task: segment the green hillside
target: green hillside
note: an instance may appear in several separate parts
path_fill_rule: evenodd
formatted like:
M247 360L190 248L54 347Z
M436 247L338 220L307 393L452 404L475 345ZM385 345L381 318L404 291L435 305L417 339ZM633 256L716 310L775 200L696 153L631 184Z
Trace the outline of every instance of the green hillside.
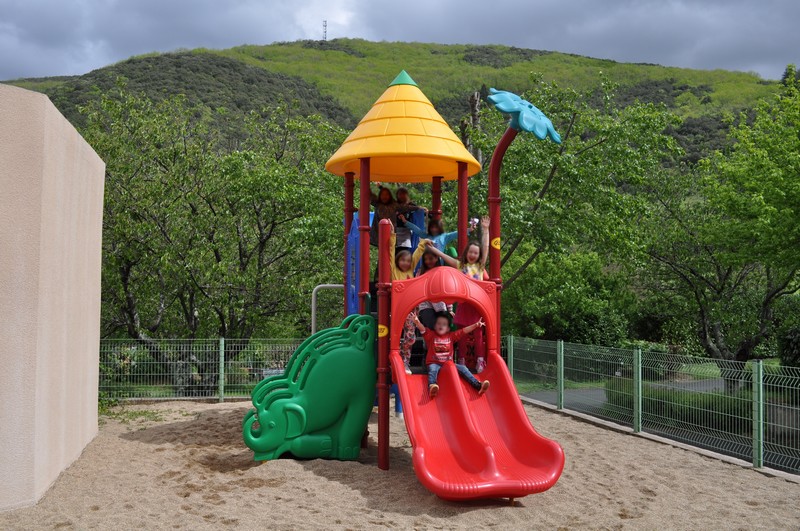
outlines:
M597 85L599 71L620 86L620 99L629 100L635 97L648 101L663 101L685 116L695 116L750 107L754 101L774 91L777 83L763 80L755 74L719 70L709 71L625 63L560 53L499 46L487 46L373 42L353 39L338 39L331 41L305 41L258 46L242 46L222 51L196 50L195 53L216 53L277 72L298 76L315 84L325 94L332 95L357 116L361 116L400 69L407 70L434 103L449 102L485 85L514 90L526 88L531 72L541 72L545 78L576 89L588 89Z
M197 49L187 52L140 56L78 76L16 80L9 83L44 92L59 100L59 107L72 117L69 105L83 102L94 84L104 88L119 74L129 78L133 87L156 95L182 91L190 97L216 106L248 107L273 101L281 91L286 91L305 101L305 111L313 109L345 125L366 112L376 97L399 70L406 69L448 120L454 122L467 110L465 96L485 85L512 90L527 88L531 72L543 73L545 79L579 90L587 90L597 86L600 72L619 86L619 103L625 104L634 100L664 102L682 116L695 118L748 108L758 99L774 92L777 82L763 80L755 74L720 70L710 71L617 62L562 53L501 46L450 45L394 42L372 42L355 39L337 39L330 41L301 41L260 46L246 45L224 50ZM268 72L268 77L242 67L241 63ZM219 61L215 58L234 59L238 64ZM342 116L341 106L349 111L350 117Z
M354 120L350 112L337 102L335 98L321 94L316 87L299 77L250 66L243 62L219 55L182 52L135 57L88 73L82 76L18 80L14 84L47 93L62 113L74 123L81 123L78 108L96 95L96 88L105 91L114 86L118 78L123 77L132 91L143 92L155 100L177 94L184 94L192 104L202 104L215 109L223 107L235 114L272 106L285 102L295 102L301 114L317 114L346 126L352 125Z

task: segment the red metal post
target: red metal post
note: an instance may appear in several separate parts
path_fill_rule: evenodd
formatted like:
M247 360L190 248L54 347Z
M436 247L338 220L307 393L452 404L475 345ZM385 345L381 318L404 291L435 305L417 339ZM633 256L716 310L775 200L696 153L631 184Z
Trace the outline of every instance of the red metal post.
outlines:
M497 319L497 335L501 335L501 299L502 283L500 267L501 230L500 217L500 173L502 166L502 161L509 146L519 131L509 127L502 136L492 155L489 170L488 197L490 224L489 273L490 280L497 284L497 301L496 305Z
M360 183L359 220L360 243L359 256L360 282L359 289L359 308L362 315L369 314L370 310L367 306L366 302L369 291L370 267L370 209L371 201L370 178L370 158L361 158L360 163L359 179Z
M441 176L434 176L432 180L432 202L430 214L432 220L440 220L442 216L442 204L441 197L442 191L441 184L443 177Z
M349 233L351 229L355 209L353 204L354 198L354 172L345 172L345 179L344 212L344 261L343 284L347 285L347 266L349 259L347 248ZM347 316L347 309L348 291L345 287L344 294L344 315Z
M457 228L458 232L457 247L457 252L460 254L463 250L468 240L468 236L467 232L468 228L468 166L466 162L458 162L458 209Z
M390 318L389 314L390 302L391 276L390 264L389 243L391 231L391 224L389 220L384 219L380 221L378 238L379 248L378 294L378 363L377 374L378 410L378 465L381 470L389 470L389 392L390 388L389 373L389 336Z

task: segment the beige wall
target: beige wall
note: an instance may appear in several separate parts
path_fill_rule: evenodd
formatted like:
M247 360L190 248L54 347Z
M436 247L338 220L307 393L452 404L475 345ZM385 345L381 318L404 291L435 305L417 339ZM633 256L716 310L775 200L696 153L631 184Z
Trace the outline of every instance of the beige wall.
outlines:
M44 95L0 83L0 479L0 510L33 504L43 495L61 471L72 463L97 433L97 409L102 209L105 164Z

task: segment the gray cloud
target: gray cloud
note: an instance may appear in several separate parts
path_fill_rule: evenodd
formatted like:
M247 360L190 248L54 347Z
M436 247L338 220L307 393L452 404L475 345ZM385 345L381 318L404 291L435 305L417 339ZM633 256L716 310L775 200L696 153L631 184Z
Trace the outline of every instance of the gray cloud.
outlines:
M295 0L291 2L272 0L0 0L0 79L82 73L139 53L197 47L222 48L229 46L321 37L321 19L329 20L329 37L359 37L374 40L456 43L496 43L530 48L554 50L617 60L709 69L721 68L757 72L767 79L779 78L787 63L800 61L800 33L794 27L800 18L800 2L789 0L516 0L407 0L401 1L351 0Z

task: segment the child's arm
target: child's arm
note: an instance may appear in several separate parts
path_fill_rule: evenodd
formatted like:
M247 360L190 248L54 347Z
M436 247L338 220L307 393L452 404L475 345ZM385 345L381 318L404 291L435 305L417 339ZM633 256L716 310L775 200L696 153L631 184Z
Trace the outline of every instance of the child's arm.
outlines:
M441 235L440 237L442 242L442 246L445 247L452 241L458 238L458 231L451 231L453 232L448 232Z
M450 266L458 268L459 264L458 260L446 254L435 247L432 243L427 245L429 249L438 256L443 259L444 263Z
M485 268L485 265L488 257L489 247L489 237L490 218L487 216L483 216L481 220L482 233L481 244L482 251L481 266Z
M420 239L419 243L417 248L412 255L412 262L411 266L412 272L416 267L425 251L428 244L432 244L431 240L425 239Z
M390 234L389 243L389 250L390 270L393 276L396 265L395 261L396 257L395 255L396 251L396 234L392 225L392 229Z
M415 312L411 315L413 315L413 321L415 325L421 334L425 334L427 330L421 322L418 317L417 313Z
M429 237L428 233L423 230L406 218L403 214L399 214L398 217L412 233L416 234L420 238L427 238Z
M479 321L462 329L464 333L464 334L468 334L474 331L476 328L485 326L485 321L484 323L481 317Z

